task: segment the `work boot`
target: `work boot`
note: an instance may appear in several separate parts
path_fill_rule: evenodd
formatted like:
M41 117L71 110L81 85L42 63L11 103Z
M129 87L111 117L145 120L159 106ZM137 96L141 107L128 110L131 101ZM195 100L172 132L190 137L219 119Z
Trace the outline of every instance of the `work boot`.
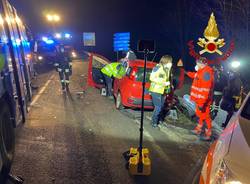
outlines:
M62 94L66 93L66 88L65 84L62 83L61 92Z
M63 92L65 90L66 86L64 82L61 82L61 87Z
M69 89L69 85L70 84L66 83L66 88L65 86L66 91L70 92L68 91L71 91Z
M164 123L163 119L162 121L161 119L158 123L158 125L163 125Z
M201 140L206 141L210 141L211 139L212 132L211 129L206 129L205 131L205 135L201 137Z
M201 133L202 129L200 128L203 128L199 125L197 125L194 130L191 130L190 132L195 135L199 136Z
M158 128L158 124L156 123L152 123L152 127L154 128Z
M221 126L223 130L224 129L226 128L226 124L224 123L223 122Z
M108 96L108 99L113 100L115 98L112 96Z
M201 131L194 129L195 130L191 130L190 132L195 135L199 136L201 133Z
M203 141L211 141L211 136L209 136L203 135L205 136L201 136L200 139Z

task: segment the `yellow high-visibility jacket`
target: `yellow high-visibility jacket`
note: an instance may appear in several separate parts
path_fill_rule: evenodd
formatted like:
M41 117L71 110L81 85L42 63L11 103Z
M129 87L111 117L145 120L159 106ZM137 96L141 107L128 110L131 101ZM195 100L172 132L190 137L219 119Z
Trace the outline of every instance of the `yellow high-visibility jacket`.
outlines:
M124 76L126 72L124 68L120 62L116 62L108 64L101 69L101 72L109 77L113 77L112 76L116 78L120 79Z
M170 84L171 86L170 79L170 69L166 69L164 70L163 66L160 64L159 64L154 67L150 76L150 80L151 82L149 90L151 92L159 93L160 94L164 94L164 91L170 89Z

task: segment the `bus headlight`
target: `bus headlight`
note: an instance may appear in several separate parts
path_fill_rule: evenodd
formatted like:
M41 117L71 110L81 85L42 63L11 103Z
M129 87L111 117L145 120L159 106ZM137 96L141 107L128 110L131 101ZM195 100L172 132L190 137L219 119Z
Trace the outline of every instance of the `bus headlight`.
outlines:
M77 54L74 52L72 52L72 57L75 58L77 57Z
M38 56L38 60L41 60L39 61L43 60L43 57L42 56Z

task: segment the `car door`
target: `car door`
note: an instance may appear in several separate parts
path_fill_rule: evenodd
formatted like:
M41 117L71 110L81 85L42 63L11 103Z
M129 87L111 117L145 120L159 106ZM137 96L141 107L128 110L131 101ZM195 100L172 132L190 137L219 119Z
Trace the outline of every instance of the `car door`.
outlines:
M100 56L95 54L91 54L89 58L88 79L88 85L91 86L95 87L100 88L104 85L104 80L103 75L101 71L102 68L107 64L109 64L109 61L106 59Z
M14 74L14 68L13 70L12 60L10 54L7 38L7 36L3 27L3 24L0 28L0 36L1 40L0 47L0 54L3 56L7 67L5 69L2 73L1 76L5 78L5 87L8 92L13 95L11 99L12 99L12 105L13 103L12 110L14 113L15 118L16 122L21 122L22 118L22 114L21 105L19 101L18 100L18 95L16 83L19 81L16 81Z
M129 78L133 68L132 67L128 67L126 70L126 72L125 76L121 77L123 78L121 79L116 80L118 81L118 88L121 92L122 93L123 93L125 89L129 82L130 78Z

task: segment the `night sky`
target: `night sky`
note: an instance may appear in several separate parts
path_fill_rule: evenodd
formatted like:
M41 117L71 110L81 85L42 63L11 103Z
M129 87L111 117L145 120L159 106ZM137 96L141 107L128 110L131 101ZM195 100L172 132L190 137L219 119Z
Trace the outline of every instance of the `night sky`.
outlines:
M18 10L35 35L38 33L45 33L51 31L51 28L45 20L45 16L46 12L52 11L56 12L62 16L62 22L57 26L57 30L68 31L73 33L75 39L75 43L79 48L87 50L87 48L83 48L82 37L82 32L96 32L96 42L97 46L90 49L111 59L115 58L112 44L113 38L113 34L117 32L131 32L131 48L136 51L136 44L139 39L152 39L156 40L157 46L157 59L164 54L171 54L176 60L181 57L188 61L193 59L186 56L188 55L187 41L192 39L196 40L202 36L211 12L215 12L218 25L222 35L227 39L226 35L224 35L224 27L221 21L221 13L217 6L213 1L209 1L197 0L177 0L175 1L165 0L92 0L10 0Z

